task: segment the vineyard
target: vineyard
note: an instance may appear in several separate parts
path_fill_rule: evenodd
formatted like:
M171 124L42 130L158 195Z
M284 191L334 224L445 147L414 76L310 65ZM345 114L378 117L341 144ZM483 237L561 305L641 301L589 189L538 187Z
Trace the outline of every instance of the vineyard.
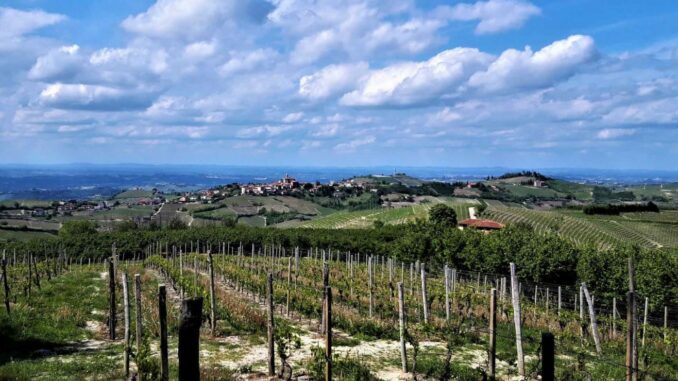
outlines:
M344 211L331 214L327 216L307 221L299 225L299 227L337 229L338 228L364 228L374 226L374 221L380 221L386 224L393 225L414 222L418 219L427 219L430 208L437 204L442 203L454 208L457 215L458 220L469 218L469 207L477 206L479 202L469 199L454 199L448 198L428 197L427 202L401 207L372 209L357 211Z
M136 372L144 379L207 379L211 380L260 379L275 373L279 379L442 379L479 380L494 376L498 379L548 379L552 368L557 379L584 380L623 380L629 368L637 371L638 380L671 380L678 370L675 358L678 335L675 306L656 306L651 297L635 293L636 310L627 308L626 297L602 300L582 285L535 284L515 277L515 268L503 274L487 274L432 267L420 262L406 263L385 257L318 249L285 248L277 245L234 246L224 243L214 250L198 243L201 252L182 254L188 244L168 248L158 243L147 248L146 254L125 261L115 256L103 263L84 258L77 262L63 255L38 261L30 256L4 256L3 266L5 311L0 314L0 335L11 344L0 352L0 378L66 380L90 375L92 379L119 379ZM638 357L631 356L632 367L626 367L625 339L635 337ZM626 321L635 322L630 332Z
M604 248L625 243L654 248L669 247L678 247L678 214L674 211L663 211L659 213L630 213L619 216L589 216L577 211L562 210L554 211L535 210L526 208L508 206L498 201L486 200L488 207L484 212L485 217L504 223L524 223L533 227L537 232L544 233L548 232L555 233L577 244L594 244Z

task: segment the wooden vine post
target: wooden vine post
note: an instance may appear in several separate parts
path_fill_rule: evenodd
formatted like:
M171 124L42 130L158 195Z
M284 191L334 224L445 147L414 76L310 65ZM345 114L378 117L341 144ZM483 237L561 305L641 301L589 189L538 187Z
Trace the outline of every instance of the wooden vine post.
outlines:
M542 355L542 381L555 381L555 344L554 335L549 332L543 332L541 341Z
M649 298L647 297L646 296L644 306L644 310L643 325L642 330L641 347L644 347L645 345L646 331L648 315L648 304Z
M291 292L292 267L292 258L288 256L288 260L287 281L287 285L286 306L286 313L289 318L290 314Z
M10 289L8 284L7 273L7 260L5 256L5 252L3 250L2 267L2 274L4 289L4 301L6 309L8 315L10 315Z
M130 325L130 305L128 285L128 280L127 273L123 272L122 277L123 294L124 326L124 361L125 371L126 377L129 377L130 365L130 336L131 332Z
M216 309L215 292L214 269L213 257L209 249L207 253L208 257L209 272L210 284L210 325L211 335L215 337L216 329Z
M421 276L422 298L422 303L424 318L424 322L426 325L429 321L428 299L426 281L426 276L425 265L423 262L421 265Z
M158 285L158 300L159 312L160 334L160 346L161 368L161 381L169 381L168 349L167 326L166 290L166 286L163 284Z
M141 291L141 278L140 274L135 274L134 278L135 284L135 290L134 288L135 296L136 325L136 341L137 355L141 350L141 345L143 334L142 320L143 314L142 308ZM140 373L139 369L136 370ZM139 368L139 366L136 367Z
M511 295L514 314L515 335L517 356L517 360L519 375L523 378L525 375L525 368L522 341L521 312L518 281L516 273L516 267L514 263L510 263L511 285Z
M332 377L332 289L328 285L325 289L326 298L325 301L326 312L325 313L325 326L326 330L325 335L325 355L326 359L325 374L325 381L331 381Z
M109 328L109 340L116 340L116 307L115 284L115 279L114 262L112 256L108 262L109 291Z
M373 275L372 257L371 255L368 259L368 278L369 300L369 317L372 318L373 314Z
M591 331L594 341L596 347L596 351L598 354L602 353L602 349L599 335L595 312L592 298L584 282L582 286L588 307L589 314L591 327Z
M407 363L406 344L405 337L406 329L405 325L406 321L405 312L404 289L403 282L399 282L398 285L399 314L399 325L400 341L401 363L401 368L403 373L407 373Z
M449 295L450 289L449 270L447 264L444 267L445 297L445 304L446 320L449 321L450 319L450 300Z
M327 299L326 291L329 284L329 264L323 260L322 279L323 283L322 290L322 301L321 308L322 306L321 327L321 334L326 333L326 307L325 303Z
M202 320L203 297L196 297L198 298L186 299L182 301L179 329L178 355L179 363L179 381L187 381L200 380L199 353L200 355L199 346L200 328Z
M273 274L269 272L267 280L267 298L268 320L267 318L268 326L268 376L275 376L275 364L274 337L274 314L273 291Z
M496 372L496 318L497 296L497 288L492 288L490 292L489 336L488 363L488 373L491 381L495 380Z

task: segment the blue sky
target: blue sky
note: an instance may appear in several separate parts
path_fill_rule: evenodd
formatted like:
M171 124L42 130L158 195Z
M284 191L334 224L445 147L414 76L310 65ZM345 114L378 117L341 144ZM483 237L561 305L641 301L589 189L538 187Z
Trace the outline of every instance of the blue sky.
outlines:
M610 2L583 0L541 1L511 0L458 1L372 0L123 0L75 1L3 0L0 9L0 163L137 163L354 166L391 165L465 167L471 166L625 168L674 169L678 157L678 2L667 0Z

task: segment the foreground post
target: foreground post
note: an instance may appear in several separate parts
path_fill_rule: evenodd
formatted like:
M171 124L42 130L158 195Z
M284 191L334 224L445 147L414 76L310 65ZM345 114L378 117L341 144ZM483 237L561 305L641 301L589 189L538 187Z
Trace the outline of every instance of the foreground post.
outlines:
M142 321L143 313L142 315L141 292L141 281L140 274L135 274L135 299L136 321L136 341L137 353L139 353L141 349L141 343L143 334L142 327Z
M582 286L588 306L589 313L590 319L591 329L595 344L597 353L600 354L602 351L598 330L595 312L592 299L590 294L585 284L582 282Z
M511 283L511 294L514 313L515 336L516 344L517 356L518 370L521 377L525 377L525 371L523 350L522 343L521 314L519 295L518 282L516 272L516 267L514 263L510 263Z
M116 335L115 331L116 327L116 309L115 286L114 265L113 258L110 258L109 261L108 271L109 281L109 340L116 340Z
M489 336L488 366L489 379L494 381L496 372L496 307L497 289L492 287L490 297L490 309Z
M208 251L209 279L210 277L210 323L211 335L214 336L216 329L216 317L215 294L214 269L213 258L211 252L212 251Z
M399 312L400 343L401 360L402 370L403 374L407 372L407 360L405 340L405 316L404 293L404 287L402 282L399 282L398 285Z
M178 359L179 357L179 381L200 380L199 355L199 339L202 317L203 297L182 300L181 317L179 328Z
M332 292L331 287L327 286L325 289L326 295L325 308L326 306L325 319L325 326L326 330L325 335L325 354L326 358L325 377L325 381L331 381L332 377Z
M10 289L8 285L7 273L6 269L7 265L7 260L6 260L4 252L3 251L2 266L2 275L4 286L4 301L6 309L8 315L10 315L10 303L9 299Z
M130 357L130 304L128 288L128 284L127 273L123 272L122 277L123 288L124 326L124 362L126 377L129 377Z
M446 320L449 321L450 317L450 311L449 286L449 270L447 265L445 265L444 268L444 275L445 302Z
M554 347L554 337L552 333L548 332L542 332L542 376L541 381L555 381Z
M649 298L647 297L645 298L644 311L643 325L642 330L641 347L645 347L645 342L646 332L648 313L648 304Z
M158 292L159 313L160 329L160 346L161 368L161 381L169 381L168 351L167 330L167 320L166 297L166 288L164 284L160 284Z
M268 273L267 290L267 296L268 318L268 376L275 376L275 365L274 358L275 354L274 349L274 317L273 294L273 277L272 273Z
M372 257L371 255L368 259L368 277L369 299L369 317L372 318L373 314L373 281L372 276L373 272L372 265Z
M425 266L422 262L421 267L421 275L422 297L422 302L424 318L424 323L427 324L429 320L428 301L427 295L426 278Z

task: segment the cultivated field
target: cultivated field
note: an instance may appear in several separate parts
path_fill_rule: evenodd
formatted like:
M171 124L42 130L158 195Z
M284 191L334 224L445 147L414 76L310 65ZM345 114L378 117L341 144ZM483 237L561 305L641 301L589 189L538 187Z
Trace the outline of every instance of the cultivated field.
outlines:
M228 247L230 253L200 254L151 256L142 261L114 261L112 265L87 259L73 261L61 256L37 263L32 270L19 259L10 258L5 277L9 280L9 311L0 311L0 335L6 344L0 348L0 378L25 380L125 379L125 353L129 354L129 372L142 372L148 380L161 377L161 359L167 355L169 379L176 379L182 363L199 357L201 378L210 380L265 379L271 370L269 353L273 354L273 371L282 379L322 379L330 357L332 378L340 380L454 379L478 381L491 374L492 360L497 379L510 380L524 373L525 379L538 380L546 362L542 332L549 331L555 336L555 373L558 379L583 380L616 380L624 378L625 303L617 300L615 305L587 296L583 309L578 290L565 285L535 284L520 279L520 297L511 302L511 278L401 262L392 259L320 250L288 250L288 257L276 246ZM661 314L651 314L639 328L639 344L642 336L640 372L647 380L667 380L678 373L675 357L677 330L663 327ZM202 297L201 329L186 328L183 335L199 334L199 348L194 352L177 353L181 304ZM166 316L159 311L158 285L166 284ZM169 335L167 351L160 346L164 326ZM135 296L135 274L139 274L138 305ZM513 303L520 303L519 327L513 317L518 313ZM490 310L493 286L496 308ZM111 310L117 321L109 329ZM328 358L327 337L333 341ZM110 284L116 292L110 300Z
M587 215L580 211L561 209L550 211L535 210L522 207L508 206L498 201L486 200L488 207L483 216L504 223L524 223L529 225L539 232L549 232L556 233L577 243L590 243L606 247L617 244L634 244L645 247L678 247L678 211L663 211L659 213L630 213L619 216L603 216Z
M459 221L469 218L469 207L478 206L478 201L470 199L425 196L418 199L416 204L391 208L370 209L357 211L343 211L334 213L327 216L304 222L296 226L312 228L364 228L374 226L374 221L380 221L386 224L398 224L414 222L418 219L426 220L428 217L428 212L433 205L443 203L455 209Z

